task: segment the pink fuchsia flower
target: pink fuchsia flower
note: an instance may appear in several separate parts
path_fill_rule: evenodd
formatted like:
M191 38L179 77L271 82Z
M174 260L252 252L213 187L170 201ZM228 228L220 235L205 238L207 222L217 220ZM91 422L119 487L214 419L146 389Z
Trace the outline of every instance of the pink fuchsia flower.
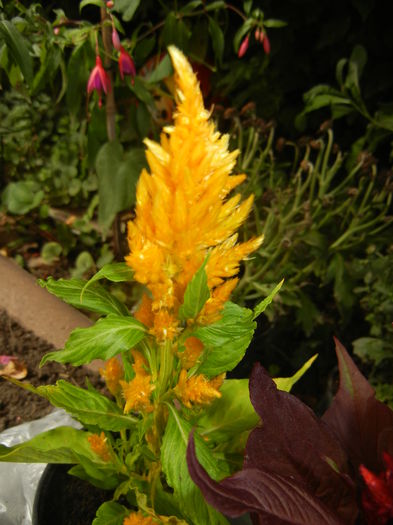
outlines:
M362 503L368 525L386 525L393 516L393 457L385 451L383 458L386 469L377 475L367 469L364 465L360 465L359 470L362 476L366 486L362 494Z
M124 75L129 75L133 77L136 75L136 71L134 62L130 55L126 52L123 46L120 46L119 67L120 75L123 81L124 79Z
M93 91L97 91L99 96L99 107L103 106L102 105L101 94L103 90L106 95L110 91L111 85L109 76L103 67L101 57L98 55L96 55L96 65L91 72L90 75L87 86L87 90L88 94L92 93Z
M238 53L238 57L240 58L244 56L249 46L249 35L247 35L243 40L239 48Z

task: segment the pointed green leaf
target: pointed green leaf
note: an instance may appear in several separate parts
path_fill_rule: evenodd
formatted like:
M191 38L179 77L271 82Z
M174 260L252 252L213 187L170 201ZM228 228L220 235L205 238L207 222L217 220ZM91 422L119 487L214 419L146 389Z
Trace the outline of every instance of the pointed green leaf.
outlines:
M169 417L161 448L161 455L162 467L167 479L168 484L173 488L175 497L184 516L195 525L228 525L227 520L210 506L206 504L199 489L190 478L186 460L186 451L188 438L191 428L191 424L181 418L179 414L172 406L168 405L170 409ZM195 433L196 444L198 451L198 457L203 465L212 477L216 479L221 478L230 472L226 469L222 469L203 440Z
M181 320L195 319L210 296L210 291L207 284L207 276L205 268L208 258L206 258L201 267L196 272L187 286L184 296L184 301L179 310L179 316Z
M224 38L224 34L218 23L211 17L209 17L209 31L211 36L213 49L217 62L221 64L225 45Z
M33 79L33 62L31 57L25 40L12 23L6 20L2 20L0 23L0 36L5 42L15 62L20 69L27 84L31 86Z
M63 380L58 380L56 385L40 386L37 389L37 393L48 400L54 406L65 409L70 415L85 425L98 425L101 429L111 431L119 431L126 428L133 428L137 420L129 415L125 415L116 404L105 396L95 391L83 389Z
M88 363L95 359L101 359L106 360L132 348L144 338L145 334L145 329L144 325L132 317L125 317L113 315L107 316L109 317L98 320L96 324L87 328L79 328L73 331L65 346L64 350L55 351L49 353L44 356L41 362L41 366L51 360L63 363L70 363L76 366Z
M115 262L113 263L109 263L104 265L90 280L85 283L81 292L81 300L84 295L87 288L91 286L91 284L97 281L105 278L113 282L120 282L131 281L133 277L133 272L129 266L125 263L119 262Z
M125 22L129 22L133 17L134 14L140 3L140 0L116 0L114 9L119 12L122 13L122 18Z
M90 433L70 427L56 427L58 428L43 432L26 442L10 447L0 445L0 461L12 462L35 463L65 463L69 464L78 463L77 454L99 460L92 450L87 438Z
M284 281L283 279L272 291L268 296L255 306L253 319L255 319L262 313L266 310L267 306L269 306L278 292L282 286L282 285Z
M109 501L104 503L98 508L95 519L93 520L92 525L123 525L124 519L131 513L128 509L122 505L114 501Z
M197 328L192 334L198 338L203 342L205 349L202 363L198 369L198 373L202 373L210 377L215 376L223 372L231 370L239 363L251 341L256 325L253 319L253 312L247 308L243 308L231 302L227 302L224 307L221 319L213 324Z
M110 294L107 290L97 283L91 286L84 292L87 285L86 281L79 279L62 279L56 280L50 277L46 281L42 280L38 281L41 286L46 288L50 292L73 306L78 308L82 308L102 314L113 314L127 316L128 311L124 304L120 302L117 298Z
M82 0L79 5L79 10L81 11L83 8L84 7L88 5L94 5L98 7L104 7L104 0Z
M173 74L173 69L171 61L168 53L158 64L157 66L146 79L148 83L156 83L168 77Z
M283 391L290 392L295 383L298 381L311 366L318 356L318 354L316 354L308 360L294 375L290 377L278 378L273 378L274 382L275 382L278 389Z
M220 390L222 397L216 400L204 410L204 415L199 419L198 424L200 428L200 433L202 437L209 437L209 440L218 442L231 440L232 441L244 431L250 430L256 426L260 418L256 413L251 403L249 395L248 379L230 379L225 381Z

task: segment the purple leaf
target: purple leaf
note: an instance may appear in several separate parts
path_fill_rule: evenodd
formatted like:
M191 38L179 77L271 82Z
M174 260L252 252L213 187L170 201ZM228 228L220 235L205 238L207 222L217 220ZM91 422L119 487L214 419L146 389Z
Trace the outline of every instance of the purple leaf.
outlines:
M200 488L207 502L223 513L231 517L237 517L247 512L252 513L254 524L273 525L342 525L346 523L339 518L300 483L289 478L273 473L259 470L255 468L244 469L234 475L219 482L213 480L199 463L196 456L194 439L191 433L187 449L187 460L190 474L193 480Z
M349 479L346 456L339 441L308 407L293 395L277 390L276 386L263 367L258 364L254 366L250 381L250 396L252 404L262 420L262 426L252 431L247 442L244 469L255 468L264 472L273 472L281 476L287 477L305 486L310 493L321 499L324 504L349 524L356 520L357 508L353 484Z
M382 454L385 451L393 455L393 413L391 409L376 399L374 391L366 379L360 372L342 344L335 338L337 356L339 365L340 378L339 389L331 405L324 415L322 419L331 429L340 441L357 471L361 463L371 470L379 472L383 469Z

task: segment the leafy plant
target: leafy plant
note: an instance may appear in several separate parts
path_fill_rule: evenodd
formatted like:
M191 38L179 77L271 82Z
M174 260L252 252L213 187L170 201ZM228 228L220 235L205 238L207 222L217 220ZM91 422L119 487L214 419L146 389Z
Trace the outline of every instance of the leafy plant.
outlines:
M340 373L339 389L330 407L321 419L317 419L313 412L299 400L290 394L278 391L264 369L257 363L250 380L250 398L263 423L261 427L253 430L248 438L243 469L232 476L218 482L209 475L200 463L192 435L189 442L187 456L191 477L201 489L207 501L217 509L233 518L249 511L254 522L260 524L267 520L273 524L353 524L362 514L369 524L384 525L393 517L392 509L393 493L391 483L393 439L393 411L375 399L374 391L358 370L342 345L336 340L336 349ZM358 503L360 498L362 492L362 506ZM381 473L378 477L370 471ZM362 484L359 474L364 478Z
M51 352L43 357L42 365L51 360L78 366L99 358L107 361L101 372L111 395L107 397L88 384L84 389L60 379L56 385L37 387L9 378L14 383L66 410L84 426L81 430L63 426L43 433L29 441L10 448L0 446L1 461L60 462L72 465L70 473L109 491L107 500L97 511L96 524L108 514L115 525L136 521L140 523L225 524L227 520L207 504L188 474L185 454L188 435L195 424L201 429L196 441L204 465L215 478L227 475L239 463L246 436L257 420L246 394L247 381L224 381L225 374L242 359L256 326L255 320L273 300L281 284L252 311L229 301L241 260L260 245L261 237L242 243L236 243L236 231L250 211L252 196L240 203L240 195L228 196L245 178L241 175L230 176L237 155L227 150L227 138L216 132L203 105L203 98L190 64L177 48L171 46L170 53L176 73L178 104L174 125L159 143L146 139L149 173L144 169L138 182L135 218L128 224L130 252L125 263L109 263L88 281L77 278L66 280L49 279L41 284L70 304L87 309L102 315L92 327L73 331L63 350ZM103 278L116 283L129 281L131 276L145 287L145 293L133 313L101 285ZM311 364L311 360L292 378L278 378L277 383L288 390ZM118 502L123 495L126 504Z

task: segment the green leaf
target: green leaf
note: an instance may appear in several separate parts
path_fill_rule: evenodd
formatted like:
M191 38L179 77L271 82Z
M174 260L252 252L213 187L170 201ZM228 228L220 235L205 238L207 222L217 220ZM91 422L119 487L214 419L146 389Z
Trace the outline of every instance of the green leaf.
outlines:
M226 4L224 0L216 0L205 6L205 10L207 11L211 11L221 9L225 9L227 8Z
M94 459L94 454L87 439L88 434L87 432L70 427L63 426L41 433L35 437L21 444L9 447L0 444L0 461L12 462L35 463L61 463L72 464L78 462L77 455L82 455Z
M67 68L67 79L66 102L68 111L73 115L78 115L79 110L84 96L87 79L86 71L83 65L85 62L84 57L87 44L85 42L74 49L68 61Z
M173 71L172 63L168 54L166 54L164 58L161 60L157 66L146 79L148 83L156 83L172 75Z
M62 279L56 280L49 276L48 281L40 280L38 281L41 286L46 288L49 292L75 307L82 308L102 314L107 314L128 315L128 311L124 304L111 294L107 290L97 283L93 284L86 289L86 281L79 279Z
M283 391L290 392L295 383L298 381L311 366L318 356L318 354L316 354L308 360L293 376L284 378L272 378L276 384L278 389Z
M240 44L243 38L253 27L254 25L254 20L252 19L247 19L243 24L238 30L235 35L233 43L235 52L237 53L240 46Z
M5 42L9 50L12 57L17 65L20 69L27 84L31 87L33 80L33 61L29 52L26 41L11 22L4 20L0 21L0 36Z
M168 484L173 488L175 498L179 505L180 509L186 518L195 525L228 525L227 520L206 503L199 489L190 478L186 460L186 450L191 424L181 418L179 414L172 406L168 405L170 409L168 421L161 448L161 457L162 467L167 479ZM227 469L223 470L218 462L213 456L210 450L201 438L195 432L195 441L198 454L198 458L203 466L214 479L220 479L229 473Z
M39 70L35 76L33 81L32 88L32 94L35 95L41 91L49 81L53 78L57 71L60 65L61 61L61 53L59 49L55 47L49 47L48 49L44 49L41 54L41 65Z
M146 164L144 151L140 148L136 148L129 151L124 156L123 147L119 142L111 141L103 145L97 154L96 163L96 168L98 176L98 184L99 202L98 219L100 224L107 230L110 226L114 218L118 212L131 208L135 201L136 184L142 169Z
M7 185L2 195L2 202L7 208L9 212L20 215L26 214L35 208L39 206L44 197L44 193L35 181L21 181L17 182L12 182Z
M218 321L210 325L197 328L192 334L197 337L203 342L205 349L202 363L198 369L198 373L202 373L210 377L215 376L223 372L231 370L239 363L251 341L256 325L253 319L253 312L247 308L243 308L231 302L227 302L224 307L222 314L222 318Z
M216 400L204 410L204 415L198 420L199 431L203 439L207 437L214 442L232 441L243 432L250 430L256 426L260 418L255 412L250 400L248 383L248 379L230 379L225 381L220 390L222 397Z
M43 246L41 250L41 256L44 261L48 264L51 264L58 260L62 252L62 247L59 243L55 242L48 242L43 245Z
M81 11L83 8L84 7L88 5L94 5L98 7L104 7L104 0L82 0L79 5L79 10Z
M211 17L209 17L209 30L212 40L212 44L215 56L218 63L221 64L225 45L224 38L224 34L218 23Z
M210 291L207 284L207 276L205 268L208 260L208 256L194 275L187 286L184 296L184 301L179 310L179 316L181 320L195 319L198 315L209 298L210 296Z
M353 341L353 345L354 353L364 361L367 362L367 361L372 362L377 366L386 359L393 359L393 346L381 339L376 338L372 337L362 337Z
M95 519L93 520L92 525L123 525L124 519L128 516L130 512L127 508L120 504L114 501L109 501L104 503L98 508Z
M288 25L285 21L277 19L266 19L268 20L264 20L263 25L268 28L279 28L284 27Z
M63 363L70 363L76 366L88 363L95 359L101 359L106 360L132 348L144 338L145 334L145 329L144 325L132 317L125 317L113 315L107 316L109 317L98 320L96 324L91 327L85 328L78 328L72 332L63 350L51 352L45 355L41 362L41 366L51 360Z
M112 401L105 396L94 390L87 390L71 384L63 380L58 380L56 385L40 386L36 389L36 393L42 397L46 398L54 406L65 409L71 416L79 421L84 425L97 425L103 430L112 431L116 432L128 428L134 428L137 420L131 416L123 414L120 408Z
M121 13L122 15L122 19L126 22L128 22L133 18L134 14L140 3L140 0L116 0L115 3L114 10Z
M269 305L270 305L274 298L281 288L284 281L283 279L278 285L276 285L269 295L254 307L254 311L253 319L256 319L260 314L264 312Z
M129 266L125 263L119 262L115 262L113 263L109 263L104 265L84 286L82 293L93 283L101 279L107 279L113 282L120 282L131 281L133 278L133 272Z

